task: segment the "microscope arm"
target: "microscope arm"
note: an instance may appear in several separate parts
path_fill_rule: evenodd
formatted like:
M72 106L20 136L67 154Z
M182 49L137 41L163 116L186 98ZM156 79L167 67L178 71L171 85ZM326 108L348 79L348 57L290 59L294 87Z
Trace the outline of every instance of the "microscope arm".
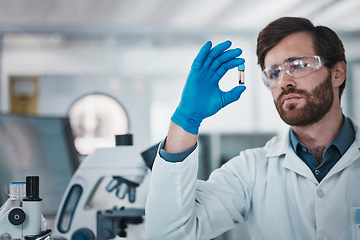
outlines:
M124 199L127 193L129 196L129 202L134 203L136 199L136 189L139 185L139 184L133 181L131 181L120 176L113 176L113 178L107 186L106 189L109 192L113 192L116 188L116 196L121 199ZM160 143L161 142L159 142L141 153L141 155L148 168L151 169L155 159Z

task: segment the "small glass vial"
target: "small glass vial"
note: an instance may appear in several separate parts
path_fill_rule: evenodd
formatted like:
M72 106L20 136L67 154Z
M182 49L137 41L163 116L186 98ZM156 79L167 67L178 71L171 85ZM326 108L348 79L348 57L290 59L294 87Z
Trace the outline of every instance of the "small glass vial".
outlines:
M26 183L24 182L10 182L9 189L9 197L5 203L1 206L0 211L0 220L11 208L18 207L22 207L22 201L23 199L26 195Z
M244 74L245 75L244 73L245 69L245 65L243 64L238 66L239 76L239 85L245 85L245 78Z

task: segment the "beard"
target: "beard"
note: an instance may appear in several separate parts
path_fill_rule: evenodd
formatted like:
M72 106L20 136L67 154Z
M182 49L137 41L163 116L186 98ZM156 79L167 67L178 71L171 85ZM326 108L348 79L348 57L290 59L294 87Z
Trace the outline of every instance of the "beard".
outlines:
M323 118L329 111L333 103L334 95L332 89L331 80L331 76L332 75L328 74L324 81L316 87L313 91L309 92L304 90L298 90L294 88L289 88L283 91L280 95L274 102L277 110L280 116L284 122L291 126L305 126L310 125L317 122ZM288 105L287 109L284 108L281 102L281 98L285 95L291 93L295 93L300 95L304 98L306 102L305 106L299 108L296 103L292 103Z

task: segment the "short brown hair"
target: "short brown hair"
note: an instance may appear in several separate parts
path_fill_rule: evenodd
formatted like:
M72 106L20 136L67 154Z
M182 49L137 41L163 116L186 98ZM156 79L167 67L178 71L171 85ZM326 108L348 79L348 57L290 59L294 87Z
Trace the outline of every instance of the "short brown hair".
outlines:
M264 63L266 54L284 38L291 34L299 32L306 32L312 37L315 51L317 55L323 57L330 62L325 65L330 68L338 62L343 60L346 64L345 52L343 43L335 32L329 28L324 26L314 26L312 22L306 18L294 17L282 17L270 23L259 33L257 41L257 51L258 63L263 71L265 67ZM339 90L341 96L345 86L346 78L344 82L340 87Z

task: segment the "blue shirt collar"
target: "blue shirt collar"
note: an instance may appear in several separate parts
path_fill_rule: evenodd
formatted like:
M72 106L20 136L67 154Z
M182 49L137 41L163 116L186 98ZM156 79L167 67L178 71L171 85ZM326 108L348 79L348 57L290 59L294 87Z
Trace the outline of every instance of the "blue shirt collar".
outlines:
M334 146L340 151L341 155L342 156L347 150L353 142L355 139L355 132L354 127L352 123L348 118L344 117L343 116L344 121L342 126L339 132L335 138L328 147L333 145ZM291 145L294 151L294 152L298 154L297 149L298 145L301 144L301 143L296 136L292 129L290 129L290 139Z

